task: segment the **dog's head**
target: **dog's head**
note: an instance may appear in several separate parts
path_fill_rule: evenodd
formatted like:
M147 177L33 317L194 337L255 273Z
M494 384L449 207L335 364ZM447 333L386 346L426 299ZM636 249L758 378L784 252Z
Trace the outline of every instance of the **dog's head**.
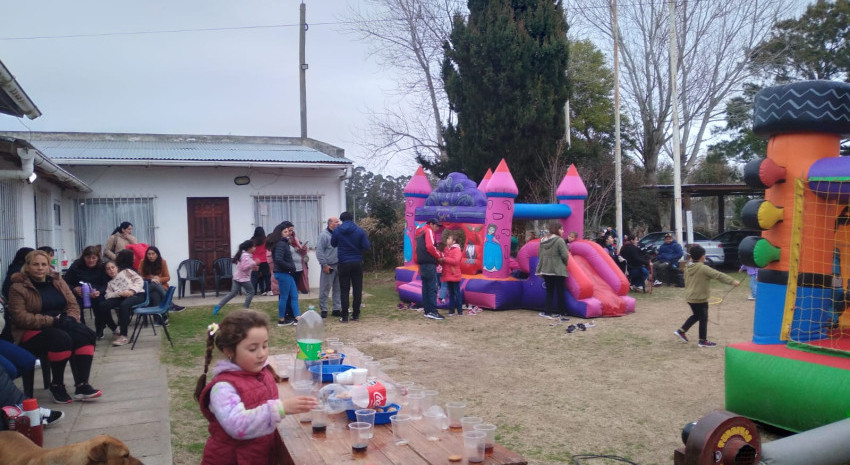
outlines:
M87 465L143 465L142 462L130 455L128 447L121 441L110 436L104 435L93 438L88 441L88 460Z

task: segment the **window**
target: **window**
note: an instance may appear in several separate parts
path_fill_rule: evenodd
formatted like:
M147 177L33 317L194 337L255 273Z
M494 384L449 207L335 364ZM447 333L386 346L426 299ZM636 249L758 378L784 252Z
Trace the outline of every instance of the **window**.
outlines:
M49 246L57 250L62 247L54 242L53 211L53 202L52 195L48 191L37 190L35 196L35 207L36 213L35 217L36 223L36 247Z
M301 196L254 196L255 225L263 228L268 235L280 222L287 220L293 223L295 227L296 235L302 244L308 242L308 247L315 247L319 233L324 223L321 217L322 211L321 196L315 195L305 195Z
M140 242L155 246L155 226L154 222L153 197L128 197L126 198L98 198L80 199L77 207L76 224L77 232L76 237L78 250L82 251L88 245L105 244L107 239L121 222L128 221L133 224L133 234Z
M16 252L24 243L23 230L20 220L23 216L22 199L22 186L20 182L4 181L0 181L0 274L5 278L6 271Z

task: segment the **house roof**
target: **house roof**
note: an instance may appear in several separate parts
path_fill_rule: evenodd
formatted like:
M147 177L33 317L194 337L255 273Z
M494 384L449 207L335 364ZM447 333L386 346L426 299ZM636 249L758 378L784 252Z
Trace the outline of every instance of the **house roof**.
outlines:
M26 93L20 86L14 77L5 65L0 60L0 113L20 117L26 116L30 119L34 119L42 115L41 113Z
M94 133L48 133L28 132L25 136L29 142L56 163L66 165L110 164L137 165L263 165L268 166L295 165L341 167L352 165L352 161L346 158L342 149L310 139L275 137L189 135L116 134Z

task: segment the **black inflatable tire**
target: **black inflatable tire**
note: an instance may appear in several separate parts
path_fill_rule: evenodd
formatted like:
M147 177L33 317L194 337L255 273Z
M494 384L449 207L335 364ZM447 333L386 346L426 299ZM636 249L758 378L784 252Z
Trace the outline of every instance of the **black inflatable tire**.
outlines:
M804 132L832 133L844 136L850 135L850 83L834 81L817 80L815 81L802 81L780 86L765 88L756 95L754 103L753 126L754 133L760 136L767 137L774 134Z

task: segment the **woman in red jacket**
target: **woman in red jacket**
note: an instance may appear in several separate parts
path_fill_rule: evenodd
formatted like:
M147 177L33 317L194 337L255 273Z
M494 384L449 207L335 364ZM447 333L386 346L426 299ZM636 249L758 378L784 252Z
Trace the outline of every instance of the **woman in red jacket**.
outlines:
M460 289L461 274L460 265L462 258L462 252L460 247L454 234L449 234L445 239L446 247L442 259L442 275L441 280L447 284L450 302L448 315L463 315L462 300Z

